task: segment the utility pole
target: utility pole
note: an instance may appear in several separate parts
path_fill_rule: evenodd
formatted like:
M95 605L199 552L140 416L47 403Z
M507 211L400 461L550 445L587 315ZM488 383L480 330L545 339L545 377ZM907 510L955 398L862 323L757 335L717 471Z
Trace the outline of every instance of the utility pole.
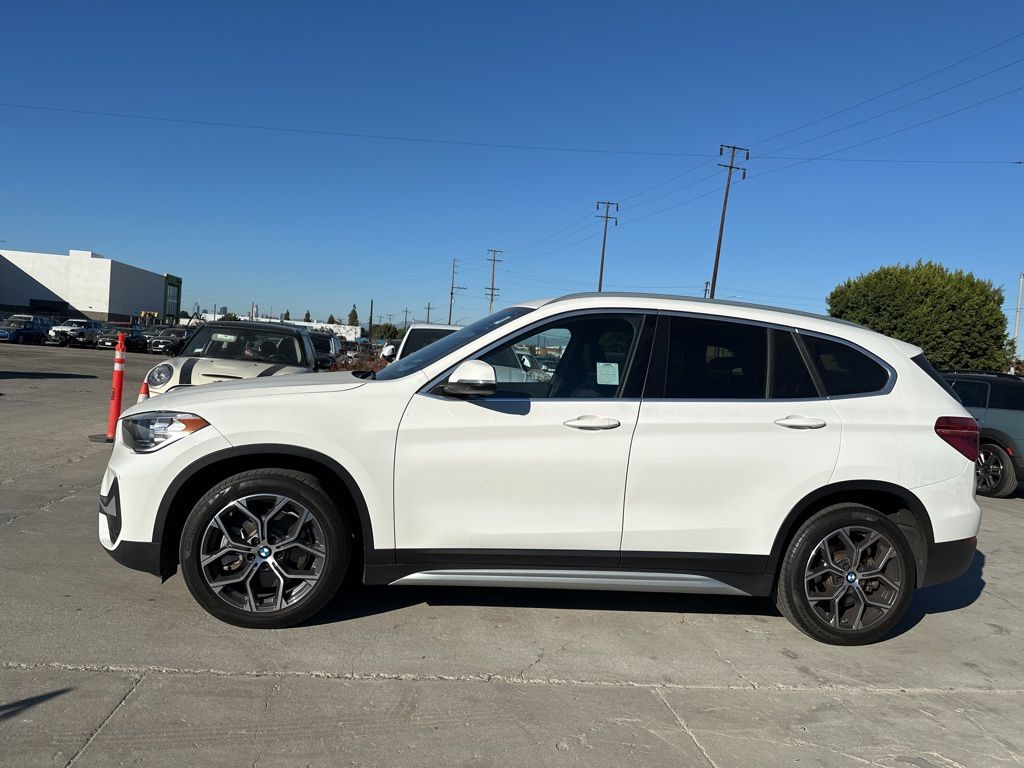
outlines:
M452 269L450 289L450 298L448 318L448 324L451 324L454 302L455 292L461 290L465 290L465 286L455 286L456 268L456 259L452 258Z
M746 160L749 160L750 153L748 149L731 145L720 145L720 157L726 148L730 150L730 159L728 164L719 163L718 166L728 168L723 205L717 242L712 277L710 285L710 298L715 299L717 280L726 213L733 171L738 170L742 172L742 179L746 179L746 169L735 166L736 152L744 152Z
M610 215L610 206L615 205L616 214L619 210L619 203L610 201L598 201L596 205L598 211L602 205L606 206L604 214L595 217L604 219L603 235L602 242L598 284L597 289L600 293L603 289L603 275L605 259L608 224L609 219L614 219L616 227L618 223L618 217Z
M370 304L370 309L368 330L367 334L369 342L372 344L373 339L372 334L374 303L372 298Z
M497 257L504 251L497 249L488 249L489 256L488 259L491 263L491 274L490 289L484 289L489 298L489 303L488 314L493 313L493 305L495 297L500 290L495 288L495 272L496 264L503 261Z
M705 281L704 292L704 299L708 298L709 289L710 283L710 281Z
M430 319L430 314L432 310L436 308L432 307L430 302L428 302L428 304L425 308L427 313L426 317L426 321L429 325Z
M1024 271L1019 276L1018 294L1015 315L1013 338L1013 358L1011 361L1010 374L1016 374L1016 361L1018 353L1018 340L1019 328L1022 304L1022 295L1024 295Z
M404 316L403 329L407 328L408 326L408 322L409 310L410 309L406 308L402 311L404 312Z

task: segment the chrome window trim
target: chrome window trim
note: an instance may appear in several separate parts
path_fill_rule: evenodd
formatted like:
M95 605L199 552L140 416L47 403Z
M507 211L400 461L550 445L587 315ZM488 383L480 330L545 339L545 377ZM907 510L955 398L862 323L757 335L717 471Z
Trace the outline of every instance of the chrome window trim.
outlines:
M810 336L842 344L866 356L881 366L888 374L886 384L880 389L867 392L832 396L827 394L812 398L708 398L685 398L643 397L644 402L742 403L791 403L828 401L889 395L895 385L897 374L891 365L873 353L854 343L842 338L789 325L760 320L679 310L661 310L658 314L663 316L735 323L794 333L798 336ZM812 367L808 372L817 385L818 373ZM658 350L654 348L651 355L657 354ZM805 365L810 361L805 359ZM803 357L804 350L800 349Z

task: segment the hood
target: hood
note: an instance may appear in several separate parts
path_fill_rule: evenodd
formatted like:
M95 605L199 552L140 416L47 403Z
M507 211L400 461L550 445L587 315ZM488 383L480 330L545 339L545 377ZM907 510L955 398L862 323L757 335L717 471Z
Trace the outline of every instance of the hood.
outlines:
M124 411L121 416L156 410L171 410L188 411L199 408L202 404L230 399L265 397L279 395L314 395L355 389L365 385L365 381L347 372L321 372L267 377L182 387L160 395L156 395Z

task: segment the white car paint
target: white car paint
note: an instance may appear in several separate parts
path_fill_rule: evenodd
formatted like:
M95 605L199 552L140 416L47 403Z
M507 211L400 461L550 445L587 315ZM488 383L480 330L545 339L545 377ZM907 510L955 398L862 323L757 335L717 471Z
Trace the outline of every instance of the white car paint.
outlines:
M136 454L124 444L120 429L100 492L106 496L118 481L123 521L119 539L110 541L100 514L101 541L108 550L127 542L158 542L157 511L177 476L192 463L225 448L277 445L315 451L346 469L363 495L374 550L588 550L616 558L623 552L769 554L786 515L808 492L845 480L889 482L914 493L924 504L937 544L976 536L981 513L973 497L973 463L934 434L937 417L970 415L910 359L921 351L858 326L822 317L762 307L670 297L596 294L526 304L534 310L504 323L410 374L389 380L360 379L343 372L279 380L267 378L177 391L129 409L124 416L159 410L198 414L211 426L152 453ZM862 397L743 401L603 399L466 400L428 391L428 384L443 382L454 367L548 318L600 309L667 312L768 324L842 339L883 360L897 376L889 392ZM790 429L779 423L793 417L796 425L819 427Z

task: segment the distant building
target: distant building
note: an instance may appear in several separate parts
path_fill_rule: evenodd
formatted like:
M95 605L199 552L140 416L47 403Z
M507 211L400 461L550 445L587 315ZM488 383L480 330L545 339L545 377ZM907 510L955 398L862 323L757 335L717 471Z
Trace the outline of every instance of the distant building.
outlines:
M71 250L67 255L18 251L0 249L0 309L66 316L82 316L98 320L125 321L150 313L163 320L177 317L180 307L182 281L180 277L152 272L110 259L90 251Z

